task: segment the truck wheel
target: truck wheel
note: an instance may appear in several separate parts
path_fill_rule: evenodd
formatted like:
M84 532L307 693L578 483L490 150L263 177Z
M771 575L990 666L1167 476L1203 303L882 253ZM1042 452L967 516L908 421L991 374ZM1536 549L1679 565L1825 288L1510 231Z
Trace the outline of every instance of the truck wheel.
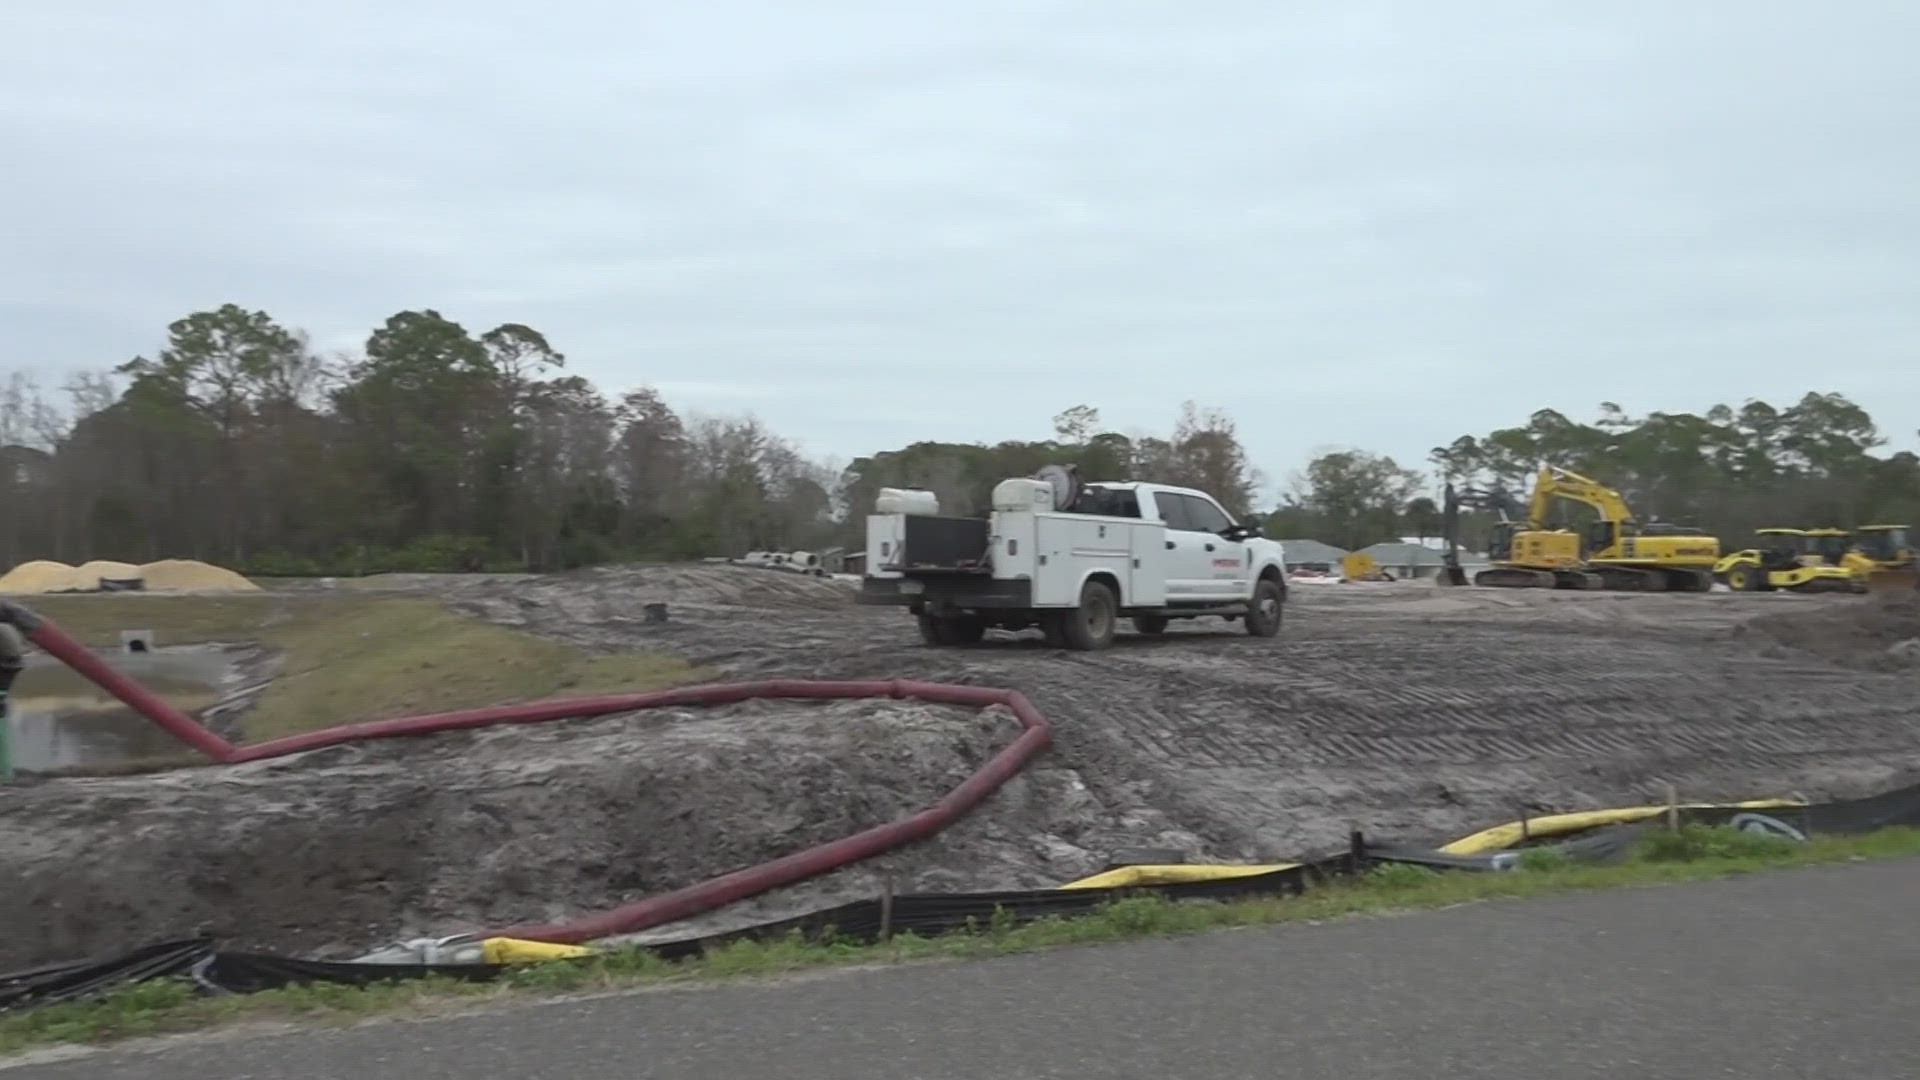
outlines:
M1112 591L1105 585L1097 581L1089 581L1083 586L1078 607L1064 616L1064 632L1068 648L1083 651L1103 649L1112 643L1117 619L1117 602Z
M1131 619L1134 629L1139 633L1145 635L1159 635L1164 633L1168 628L1170 621L1166 616L1158 615L1135 615Z
M1258 637L1274 637L1281 629L1284 594L1279 584L1270 579L1261 579L1256 585L1252 601L1245 619L1246 630L1250 635Z

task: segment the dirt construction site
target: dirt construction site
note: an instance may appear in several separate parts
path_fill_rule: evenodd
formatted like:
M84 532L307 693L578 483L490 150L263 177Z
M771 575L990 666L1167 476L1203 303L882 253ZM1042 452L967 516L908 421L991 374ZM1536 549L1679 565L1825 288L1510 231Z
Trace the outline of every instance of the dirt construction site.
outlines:
M992 635L979 647L927 649L902 610L857 606L854 584L737 566L613 568L559 576L394 577L357 584L353 601L433 599L464 620L597 658L643 654L674 659L693 681L904 678L1021 690L1053 723L1054 746L974 813L933 839L654 933L658 938L762 921L879 893L1050 887L1102 869L1116 853L1156 848L1192 861L1273 860L1341 846L1351 827L1388 841L1435 842L1524 814L1660 801L1669 784L1685 799L1858 796L1920 779L1920 603L1912 597L1627 594L1440 588L1425 582L1293 587L1280 637L1257 640L1219 619L1180 624L1162 638L1124 635L1105 652L1063 652L1033 636ZM202 933L230 946L352 957L388 941L564 919L672 889L900 817L942 796L1019 732L1005 712L882 700L686 708L336 747L253 764L33 778L0 789L0 858L11 880L0 896L0 970ZM257 604L326 604L323 589L269 585ZM314 717L314 727L370 717Z

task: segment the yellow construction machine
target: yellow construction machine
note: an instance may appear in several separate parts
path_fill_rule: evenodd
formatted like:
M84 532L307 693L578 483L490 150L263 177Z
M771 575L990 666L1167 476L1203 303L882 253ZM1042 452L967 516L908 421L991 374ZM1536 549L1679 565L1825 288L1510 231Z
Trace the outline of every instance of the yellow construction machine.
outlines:
M1720 556L1719 540L1699 530L1664 524L1641 525L1619 492L1557 465L1542 467L1530 499L1524 507L1506 493L1447 487L1445 515L1450 557L1441 579L1452 584L1465 584L1465 574L1451 550L1460 507L1495 509L1502 517L1489 538L1490 567L1475 575L1473 584L1494 587L1532 587L1588 590L1706 592L1713 584L1713 569ZM1597 516L1579 530L1547 527L1556 500L1588 506Z
M1601 576L1592 572L1581 556L1581 539L1573 532L1532 527L1531 522L1515 520L1513 514L1528 512L1514 497L1500 489L1457 488L1449 482L1444 491L1443 534L1447 544L1438 581L1444 585L1463 586L1469 582L1458 556L1458 517L1462 507L1499 512L1501 519L1490 528L1487 547L1489 565L1472 576L1472 585L1483 587L1597 590L1605 587Z
M1843 564L1865 579L1869 588L1874 591L1920 588L1920 559L1909 539L1909 525L1883 525L1858 526L1853 532L1852 545Z
M1838 529L1763 528L1756 530L1757 546L1734 552L1719 560L1713 574L1735 591L1862 592L1867 590L1867 573L1845 565L1852 551L1851 533Z
M1392 574L1381 568L1374 557L1360 552L1346 554L1341 563L1343 580L1347 582L1391 582L1395 580Z
M1529 506L1529 522L1537 526L1546 523L1553 501L1562 500L1590 507L1597 516L1580 530L1582 556L1590 571L1600 576L1605 589L1623 591L1709 592L1713 583L1713 573L1720 558L1720 541L1702 530L1664 523L1640 524L1620 492L1567 469L1549 465L1540 469Z

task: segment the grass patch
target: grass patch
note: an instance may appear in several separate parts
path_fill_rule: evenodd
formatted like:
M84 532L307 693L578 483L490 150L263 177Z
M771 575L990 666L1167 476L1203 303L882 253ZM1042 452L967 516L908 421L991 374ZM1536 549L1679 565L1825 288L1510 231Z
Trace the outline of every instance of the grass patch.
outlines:
M1016 924L1002 913L968 932L927 938L905 933L884 944L804 940L798 934L773 940L737 942L691 960L671 964L641 950L613 952L585 961L548 963L511 970L493 985L433 979L357 988L319 985L229 997L200 997L185 982L169 981L139 985L95 999L0 1017L0 1055L52 1043L94 1043L213 1027L227 1022L286 1020L339 1024L378 1015L414 1016L465 1009L477 1002L781 975L823 967L1011 955L1081 945L1431 909L1478 901L1706 880L1763 870L1920 855L1920 829L1898 828L1855 837L1818 837L1807 843L1775 842L1727 829L1692 826L1675 833L1651 832L1627 861L1611 865L1581 865L1545 858L1525 859L1513 871L1489 873L1443 872L1396 864L1295 897L1219 902L1174 902L1150 895L1122 896L1090 916Z
M433 600L366 596L294 596L263 594L209 596L126 594L39 596L31 606L91 646L116 646L120 629L153 628L161 645L257 642L283 652L285 668L243 723L251 741L368 719L574 695L649 690L695 681L700 673L679 659L648 653L596 654L453 613Z

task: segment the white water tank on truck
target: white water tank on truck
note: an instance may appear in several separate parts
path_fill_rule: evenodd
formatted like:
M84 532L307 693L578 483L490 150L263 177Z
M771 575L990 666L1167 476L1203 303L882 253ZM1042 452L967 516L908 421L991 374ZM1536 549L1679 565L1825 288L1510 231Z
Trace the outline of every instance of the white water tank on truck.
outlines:
M1055 509L1054 487L1046 481L1030 478L1012 478L1000 482L992 492L992 509L997 512L1046 512Z
M940 514L937 496L931 491L915 489L881 488L876 497L875 512L879 514L907 514L933 516Z

